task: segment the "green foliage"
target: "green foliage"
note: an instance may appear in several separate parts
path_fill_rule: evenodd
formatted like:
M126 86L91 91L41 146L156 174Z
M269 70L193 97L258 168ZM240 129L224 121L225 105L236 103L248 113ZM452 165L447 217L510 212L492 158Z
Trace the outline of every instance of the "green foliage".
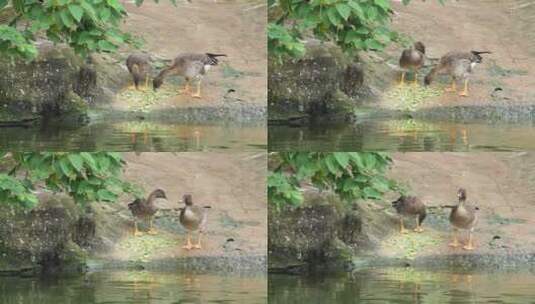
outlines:
M337 194L345 201L352 201L358 199L381 199L384 193L394 190L399 190L398 184L384 176L392 161L387 154L382 153L362 152L336 152L332 153L312 152L286 152L276 154L278 166L274 169L270 170L268 178L268 200L279 207L285 205L298 205L302 203L303 197L300 187L301 182L310 182L317 188L331 190Z
M321 40L334 42L347 52L351 52L363 50L382 50L392 41L398 41L398 34L390 29L389 25L392 12L390 0L269 0L270 20L268 27L268 45L270 54L279 59L284 56L300 57L304 52L304 46L301 41L306 34L311 34ZM411 0L404 0L403 4L408 4ZM445 0L439 0L442 4Z
M31 190L26 184L21 182L17 179L4 173L0 173L0 202L11 204L19 204L25 207L30 208L34 206L38 203L38 198L29 190Z
M68 194L78 203L83 203L95 201L115 202L121 193L131 193L138 197L143 194L141 190L129 183L121 179L121 172L125 164L119 153L105 152L88 153L28 152L14 152L10 154L16 165L8 175L4 174L0 175L0 198L6 197L8 202L21 204L25 206L31 206L38 202L31 191L38 185L55 192L63 192ZM18 179L17 176L25 176Z
M92 52L115 52L123 43L137 43L131 35L120 30L119 26L121 21L128 15L119 0L0 0L0 9L4 8L9 5L14 11L14 20L8 25L0 25L0 53L12 58L20 57L28 61L36 57L37 51L33 44L39 36L45 35L49 39L55 43L65 43L74 49L78 54L85 56ZM144 1L135 1L139 6ZM25 27L16 26L21 24Z

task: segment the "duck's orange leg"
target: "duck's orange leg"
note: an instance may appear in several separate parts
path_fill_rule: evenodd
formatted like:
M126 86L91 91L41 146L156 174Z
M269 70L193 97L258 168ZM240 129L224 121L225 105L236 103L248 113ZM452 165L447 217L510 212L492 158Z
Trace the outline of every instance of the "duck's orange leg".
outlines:
M449 246L454 247L458 247L460 245L458 241L457 234L457 230L455 227L453 230L453 240L449 245Z
M193 248L198 249L202 249L201 243L202 233L203 232L199 232L199 236L197 244L195 244Z
M193 247L191 241L190 234L188 231L187 235L187 239L186 246L185 244L182 248L189 250L191 250Z
M465 97L469 96L468 91L468 79L465 79L464 83L464 87L463 91L459 94L460 96Z
M201 95L201 83L202 79L199 79L198 83L197 84L197 89L196 93L191 96L195 98L199 98L203 97Z
M403 218L400 218L400 232L401 234L405 234L409 232L404 228L403 222Z
M190 82L189 79L187 79L184 88L185 89L179 90L180 95L181 94L191 94Z
M153 235L155 235L159 233L154 229L153 224L153 217L150 217L149 222L149 229L147 233Z
M469 233L469 238L468 242L463 248L463 249L468 250L473 250L476 248L473 245L472 234L472 230L470 230Z
M144 234L138 230L137 220L135 218L134 223L134 236L141 236Z
M445 91L448 92L456 92L457 88L456 87L456 80L454 79L452 79L451 87L450 88L446 88Z
M419 216L417 216L416 219L416 228L414 230L415 232L419 232L420 233L424 231L423 228L421 228L419 221Z

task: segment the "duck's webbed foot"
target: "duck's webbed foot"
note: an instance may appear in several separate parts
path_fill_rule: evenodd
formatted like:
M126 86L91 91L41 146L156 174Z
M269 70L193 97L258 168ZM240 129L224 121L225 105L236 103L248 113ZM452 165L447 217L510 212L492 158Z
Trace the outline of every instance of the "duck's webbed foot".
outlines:
M143 233L139 231L137 225L137 221L134 221L134 236L142 236L143 234Z
M403 224L403 220L401 218L400 220L400 233L403 234L407 234L408 232L408 230L406 230Z
M193 244L192 246L190 235L188 234L187 238L187 242L186 243L182 248L186 249L187 250L191 250L193 248Z
M473 250L476 248L473 245L472 236L472 232L470 231L468 243L464 246L463 245L463 249L468 250Z
M457 232L455 229L453 235L453 241L448 245L455 248L460 246L460 242L459 244L457 236Z

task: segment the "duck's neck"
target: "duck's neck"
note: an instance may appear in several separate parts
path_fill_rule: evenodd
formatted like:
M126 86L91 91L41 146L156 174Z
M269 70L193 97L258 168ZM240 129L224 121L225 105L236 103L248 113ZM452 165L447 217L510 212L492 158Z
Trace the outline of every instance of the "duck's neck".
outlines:
M164 68L157 76L156 79L158 79L163 80L166 76L170 74L173 68L173 66L169 66L171 67Z
M156 200L157 192L158 191L153 191L149 196L147 199L148 202L151 203L152 203L155 198Z

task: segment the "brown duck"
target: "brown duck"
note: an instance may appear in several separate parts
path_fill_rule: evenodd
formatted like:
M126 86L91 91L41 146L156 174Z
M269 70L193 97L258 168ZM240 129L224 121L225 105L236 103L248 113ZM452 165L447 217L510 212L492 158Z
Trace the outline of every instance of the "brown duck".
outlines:
M414 85L417 81L418 70L424 65L425 61L425 45L421 42L415 42L414 45L407 49L403 50L401 56L399 60L399 65L404 71L402 71L400 85L404 84L405 75L405 70L410 70L414 72Z
M126 61L126 65L129 71L132 76L134 85L136 90L138 90L140 82L144 81L146 89L148 86L148 82L151 70L151 66L149 62L149 56L144 55L140 54L133 54L128 57Z
M188 232L187 233L187 243L182 247L190 251L193 248L197 249L201 249L201 240L202 234L206 228L207 216L207 208L210 208L210 206L206 206L202 207L194 205L190 194L186 194L182 197L186 207L180 208L180 222ZM192 246L190 233L197 230L199 231L198 243Z
M167 199L166 195L164 191L160 189L156 189L149 195L147 199L139 198L127 205L134 217L134 235L138 236L143 234L138 230L137 221L138 219L142 219L149 222L149 231L146 233L153 234L158 234L153 228L153 218L158 209L153 202L158 198Z
M426 76L424 81L425 85L430 85L434 78L438 74L447 74L451 76L452 80L451 88L446 89L446 91L456 92L456 83L460 78L464 83L464 90L458 95L463 96L468 96L468 84L469 78L473 72L476 65L482 63L482 58L481 54L489 54L492 52L486 51L477 51L463 52L455 51L445 54L440 60L438 64Z
M197 92L191 95L192 97L201 98L201 82L203 77L210 68L217 65L219 61L217 57L226 56L225 54L217 54L207 53L203 54L189 53L185 53L177 56L173 61L172 65L163 69L153 81L153 89L157 90L163 83L164 78L170 75L178 75L184 77L186 81L185 87L180 93L191 94L190 82L193 78L197 80Z
M421 200L416 197L412 196L402 196L397 200L392 202L392 206L396 209L397 213L401 215L400 220L400 233L408 233L403 224L403 216L414 216L416 220L416 227L413 231L420 232L424 232L421 226L426 216L426 206Z
M469 230L469 236L468 243L462 248L469 251L474 249L473 243L472 236L473 231L478 219L477 212L479 208L466 202L467 197L465 188L460 188L458 191L458 197L459 203L455 206L444 206L452 209L451 211L449 220L453 227L453 241L449 245L453 247L458 247L460 244L457 237L457 233L458 229Z

